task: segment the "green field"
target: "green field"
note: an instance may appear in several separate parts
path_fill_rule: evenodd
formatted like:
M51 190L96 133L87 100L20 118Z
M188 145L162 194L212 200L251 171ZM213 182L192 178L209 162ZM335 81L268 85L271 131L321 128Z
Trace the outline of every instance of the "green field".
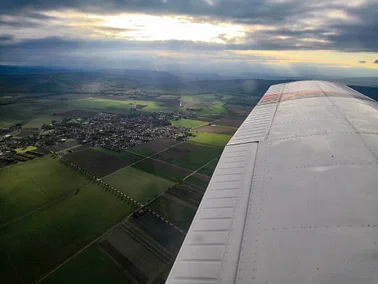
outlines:
M143 147L143 146L144 145L137 147L126 150L132 153L136 153L134 154L140 155L144 157L149 157L149 156L154 154L154 151L150 149L146 148Z
M28 146L25 148L18 148L16 149L16 153L25 153L29 151L33 151L38 149L37 147L33 146Z
M126 284L134 284L135 282L128 278L124 271L97 245L93 245L78 255L74 258L41 282L43 284L54 284L77 283L84 283L101 284L105 283Z
M171 123L172 125L177 126L185 127L189 128L193 128L202 126L207 124L208 122L196 120L184 119L179 119L181 120L171 121Z
M218 102L216 103L215 103L209 107L199 112L200 117L201 116L218 115L223 114L228 112L228 111L225 107L224 109L223 103Z
M196 174L193 175L189 177L185 180L186 182L204 189L206 189L210 181L210 178L204 177L196 173Z
M196 212L196 211L183 205L171 200L165 196L161 196L153 202L151 203L150 208L164 217L175 225L185 230L189 228L192 221Z
M59 116L48 115L45 115L41 116L31 120L22 127L25 128L39 128L43 125L46 124L50 124L52 120L56 120L57 121L61 120L61 117Z
M147 157L171 147L179 143L179 142L175 140L165 139L156 139L146 143L133 148L128 149L128 151L140 155Z
M133 148L126 150L132 153L146 157L148 157L154 154L154 151L150 149L143 147L143 145L138 147Z
M45 157L26 162L20 163L4 168L0 169L0 225L41 206L89 182L84 177L60 163L58 158L54 159L46 155Z
M174 185L174 183L162 178L139 170L131 167L127 167L107 177L103 180L116 188L121 191L142 203L146 202L151 199L163 192L170 187Z
M17 123L25 122L35 118L41 115L46 109L48 107L42 104L34 103L17 103L9 105L0 106L0 127L7 128Z
M91 98L82 99L73 101L72 103L79 106L84 107L99 109L113 108L130 109L134 108L138 105L144 105L147 106L139 110L149 112L159 111L163 111L164 109L161 102L152 101L134 100L118 100L89 97Z
M162 160L171 164L175 165L191 170L197 170L204 165L221 154L222 150L221 148L204 146L199 144L189 143L185 142L163 152L154 156L157 159Z
M107 149L100 147L93 147L93 149L102 153L110 155L118 158L132 162L133 163L143 158L127 151L117 152Z
M146 159L134 165L133 166L133 167L146 172L163 178L169 180L176 182L180 181L182 179L187 176L191 173L191 171L184 169L165 163L163 163L159 161L150 159Z
M35 213L5 227L0 230L0 283L31 283L64 261L75 252L99 236L106 230L133 212L133 208L110 193L94 185L90 185L79 192L56 204Z
M185 95L181 96L181 100L185 103L197 103L208 102L212 102L216 99L216 95L212 94L202 94L200 95Z
M211 145L220 147L224 147L232 137L231 135L220 134L214 133L203 132L193 131L196 136L192 137L189 138L189 141L207 145Z
M218 160L214 160L210 162L210 163L200 170L199 169L199 173L203 174L207 176L211 177L217 165L219 160L217 159Z

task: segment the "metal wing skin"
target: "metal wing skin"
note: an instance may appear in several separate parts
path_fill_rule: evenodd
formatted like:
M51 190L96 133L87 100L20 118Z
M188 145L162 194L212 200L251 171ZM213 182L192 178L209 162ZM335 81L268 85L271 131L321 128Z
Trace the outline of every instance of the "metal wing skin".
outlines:
M365 284L378 283L378 107L377 102L345 86L325 81L301 81L271 86L226 146L169 276L167 280L168 284L189 283L213 284L217 283L320 284Z

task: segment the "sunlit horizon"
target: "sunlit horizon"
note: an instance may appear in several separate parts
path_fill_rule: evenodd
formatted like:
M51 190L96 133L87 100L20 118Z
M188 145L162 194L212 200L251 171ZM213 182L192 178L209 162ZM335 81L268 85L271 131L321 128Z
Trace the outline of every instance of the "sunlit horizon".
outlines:
M321 1L303 7L290 1L271 1L264 6L232 5L222 1L206 1L185 5L187 10L169 1L162 1L155 10L146 4L145 10L142 4L118 9L111 5L102 8L89 6L79 7L59 7L44 9L27 7L18 13L0 13L0 46L2 53L0 57L0 64L17 65L58 65L77 67L97 67L172 69L175 64L180 68L195 70L197 65L206 66L206 71L218 72L222 64L221 71L240 72L237 67L255 70L263 69L278 73L288 69L300 74L304 68L307 73L324 68L325 72L348 69L348 77L351 73L357 76L378 76L378 47L368 35L371 29L365 28L365 21L372 19L363 15L371 10L372 1L364 0L356 1L343 5L341 1Z

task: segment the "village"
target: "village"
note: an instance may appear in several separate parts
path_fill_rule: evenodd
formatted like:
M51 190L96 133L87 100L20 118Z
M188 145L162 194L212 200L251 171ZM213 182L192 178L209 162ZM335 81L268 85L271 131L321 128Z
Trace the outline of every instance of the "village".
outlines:
M98 146L119 152L159 138L186 141L191 134L188 128L180 127L171 125L170 121L180 119L189 115L178 112L157 112L145 114L137 111L133 111L125 115L101 112L86 118L70 118L66 117L59 121L54 121L50 124L42 125L41 129L28 129L30 135L22 137L10 134L2 135L0 139L0 167L15 163L16 162L25 161L49 153L49 149L64 149L71 145L78 145L83 144L89 146ZM16 125L11 129L14 133L21 130L25 132L21 125ZM75 141L75 144L69 144L68 141Z

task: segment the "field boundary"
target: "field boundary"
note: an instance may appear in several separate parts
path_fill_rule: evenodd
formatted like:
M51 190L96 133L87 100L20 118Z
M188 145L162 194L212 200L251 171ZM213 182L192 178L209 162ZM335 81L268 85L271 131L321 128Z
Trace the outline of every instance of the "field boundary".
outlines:
M133 163L129 165L111 173L101 178L103 178L108 177L114 174L115 174L125 168L130 167L131 167L136 164L147 159L152 157L153 156L161 153L167 150L183 143L185 142L180 142L176 144L168 147L160 151L150 155L151 156L145 156L131 152L126 149L127 152L130 153L138 155L144 158Z
M87 183L87 184L81 186L69 192L68 192L61 196L35 209L11 220L5 223L0 225L0 230L5 227L32 214L48 207L53 204L63 200L68 197L68 196L73 194L79 190L88 186L91 183Z
M146 209L153 214L160 217L161 219L160 215L147 208L146 206L154 201L158 198L165 194L166 191L165 191L163 192L152 199L144 206L136 210L132 213L128 215L123 219L122 220L111 227L106 231L98 237L82 248L80 249L70 257L63 262L55 268L50 271L39 279L40 280L35 281L35 284L39 283L45 279L60 268L82 252L89 247L97 242L117 227L121 225L126 222L129 218L133 216L134 212L142 209ZM219 155L204 165L199 168L195 171L194 171L183 179L184 180L193 175L204 167L206 166L214 160L219 158ZM187 235L185 234L187 233L180 229L179 230L182 234ZM173 224L169 221L165 221L168 225ZM173 226L177 229L178 227Z
M204 144L192 141L185 141L188 143L201 146L212 148L218 149L222 149L223 151L224 147L220 147L213 145L208 144Z
M118 262L102 247L98 244L94 245L105 254L108 256L111 261L121 269L123 273L127 275L127 277L131 278L135 283L139 283L123 266ZM36 283L38 283L37 281Z
M175 167L181 169L188 171L192 171L192 170L176 165L170 163L162 160L157 159L150 157L153 155L149 156L145 156L140 154L136 154L138 155L142 157L143 157L159 162ZM196 173L204 177L209 177L205 175L200 173ZM141 159L143 160L139 160L137 163L142 161L146 159ZM127 152L132 153L134 152L130 152L126 150ZM186 178L185 176L184 178Z

